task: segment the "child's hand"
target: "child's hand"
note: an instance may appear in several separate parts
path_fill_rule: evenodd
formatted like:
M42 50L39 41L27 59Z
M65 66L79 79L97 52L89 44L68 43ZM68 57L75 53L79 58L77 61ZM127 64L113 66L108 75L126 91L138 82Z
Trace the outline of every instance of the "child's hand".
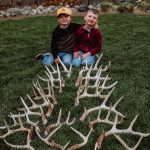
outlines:
M92 54L90 52L86 52L88 53L84 53L82 56L82 59L84 59Z
M78 52L74 52L73 56L75 57L73 58L78 58L79 57L79 53Z
M55 61L56 64L60 64L60 62L59 58L56 58Z

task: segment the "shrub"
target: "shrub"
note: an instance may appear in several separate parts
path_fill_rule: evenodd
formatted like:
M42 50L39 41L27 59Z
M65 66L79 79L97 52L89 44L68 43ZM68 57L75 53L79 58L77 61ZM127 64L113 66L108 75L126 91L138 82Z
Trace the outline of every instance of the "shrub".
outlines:
M143 1L143 2L137 4L137 8L143 11L146 11L150 10L150 3L146 2Z
M121 13L133 13L134 9L134 5L130 3L123 3L119 5L117 9L118 12Z
M108 2L103 2L105 3L101 3L100 8L101 12L106 12L104 13L109 12L113 10L113 4Z

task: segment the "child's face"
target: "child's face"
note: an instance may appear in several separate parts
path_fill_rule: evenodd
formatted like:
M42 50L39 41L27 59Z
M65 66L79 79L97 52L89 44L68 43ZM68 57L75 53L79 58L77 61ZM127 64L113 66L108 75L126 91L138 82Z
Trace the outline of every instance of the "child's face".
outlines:
M89 26L93 26L94 27L98 22L98 15L94 14L94 13L90 11L88 12L87 13L85 17L84 16L85 24Z
M58 18L58 21L60 25L65 25L63 26L68 25L69 25L71 21L71 19L72 19L70 15L64 14L60 14Z

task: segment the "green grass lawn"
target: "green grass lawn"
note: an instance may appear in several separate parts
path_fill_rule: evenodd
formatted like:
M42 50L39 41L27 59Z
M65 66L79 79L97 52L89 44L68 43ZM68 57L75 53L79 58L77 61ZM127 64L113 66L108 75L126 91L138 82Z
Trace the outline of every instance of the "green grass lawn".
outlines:
M105 65L111 60L111 69L105 73L112 77L113 82L118 81L116 88L109 100L108 104L112 103L113 104L122 96L124 97L118 106L117 109L126 116L125 121L118 127L122 129L127 128L134 117L138 114L139 116L134 126L134 131L145 132L150 132L150 16L122 15L101 15L99 25L103 34L103 57L101 63ZM17 20L0 21L0 99L0 126L4 126L3 121L5 119L9 122L10 118L7 116L11 113L17 113L17 108L22 106L20 98L22 96L27 102L26 94L32 95L32 81L36 81L38 79L37 75L44 75L45 68L40 61L34 61L35 54L48 52L49 46L50 45L52 32L58 21L53 17L45 16L43 17L36 17ZM74 99L77 89L74 85L79 69L73 69L73 73L70 79L66 79L66 86L64 89L63 94L58 93L57 90L55 92L57 96L58 105L56 105L49 121L55 123L59 112L59 109L62 108L62 118L65 119L69 110L71 111L71 118L76 117L77 119L74 125L71 125L80 131L85 135L88 133L87 122L88 124L88 119L83 123L79 121L79 118L83 112L84 105L88 108L101 104L102 100L97 98L81 100L79 107L74 107ZM80 143L81 141L79 137L75 134L72 131L68 126L63 126L61 130L54 136L55 141L63 145L64 145L71 139L71 144ZM92 133L86 146L80 148L83 150L94 150L94 145L98 137L103 130L108 131L111 127L110 125L96 124L94 133ZM124 150L123 146L112 136L109 136L102 145L102 150ZM42 142L35 134L33 137L31 144L36 150L46 150L53 149ZM16 134L7 138L8 141L15 144L18 143L24 143L24 135ZM137 150L150 150L150 137L148 137L143 139ZM133 146L140 139L131 135L122 136L128 144ZM6 146L2 139L0 141L0 150L13 150L13 148ZM83 23L82 17L74 17L73 20L79 23ZM1 136L4 132L0 129L0 134ZM41 128L45 128L43 126L41 123Z

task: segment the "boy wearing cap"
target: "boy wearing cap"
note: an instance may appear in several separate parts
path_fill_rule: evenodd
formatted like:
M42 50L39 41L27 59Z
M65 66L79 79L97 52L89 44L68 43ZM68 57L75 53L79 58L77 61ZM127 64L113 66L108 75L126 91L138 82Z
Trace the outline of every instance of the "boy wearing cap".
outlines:
M89 9L84 17L85 23L85 24L80 27L77 31L75 35L76 37L76 43L74 49L74 54L73 64L75 67L79 67L82 63L83 65L87 63L89 66L89 64L93 64L96 60L96 54L101 51L102 47L102 36L101 32L98 28L94 28L98 22L99 12L95 9Z
M71 64L72 63L73 55L72 57L73 52L73 50L75 43L75 33L80 26L81 26L80 24L72 23L71 24L72 16L72 12L69 8L63 7L59 9L58 9L57 13L58 25L54 30L52 36L52 41L51 46L52 54L50 53L42 54L38 54L35 59L38 60L38 59L42 59L43 64L46 65L52 64L55 63L59 63L59 60L57 56L59 56L62 61L66 66Z

